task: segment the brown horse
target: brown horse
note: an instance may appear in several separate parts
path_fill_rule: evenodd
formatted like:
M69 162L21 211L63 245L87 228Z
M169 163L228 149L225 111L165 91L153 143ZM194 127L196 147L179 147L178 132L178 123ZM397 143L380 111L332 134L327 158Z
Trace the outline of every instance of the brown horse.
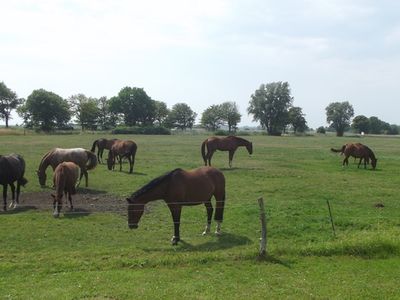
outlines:
M127 199L128 203L128 224L129 228L138 228L138 224L144 211L145 204L154 200L163 199L168 206L171 213L174 224L174 235L171 241L173 245L176 245L180 239L180 232L179 232L181 212L182 206L204 204L207 211L207 222L205 230L202 235L204 235L210 232L211 221L213 212L213 207L211 201L213 195L216 200L215 219L217 223L216 234L219 235L223 218L225 199L225 178L222 172L212 167L201 167L189 171L185 171L181 169L176 169L152 180L146 185L135 192Z
M28 181L24 178L25 168L25 161L20 155L16 154L10 154L12 155L2 156L0 154L0 184L3 185L3 210L6 211L7 207L7 188L9 184L12 192L12 201L9 206L16 208L19 203L20 188L21 184L23 187ZM15 197L15 187L14 182L17 181L17 189L16 200Z
M60 163L70 161L68 162L73 162L79 166L81 170L81 173L79 183L82 178L84 174L86 182L86 188L88 185L88 175L87 171L95 168L97 164L97 158L95 154L90 151L80 148L63 149L61 148L55 148L50 151L44 155L40 163L39 168L37 172L40 184L43 188L45 186L46 178L46 174L45 172L48 166L51 166L54 172L55 169Z
M53 198L53 206L54 210L53 215L55 217L59 217L60 212L62 208L62 202L63 194L68 198L70 205L70 209L73 210L72 198L71 195L76 194L76 185L78 181L79 173L79 167L75 163L71 162L61 162L56 168L53 175L53 180L55 188L56 189L55 194L50 194Z
M201 152L205 165L211 166L211 160L213 155L216 150L225 151L229 151L229 166L232 167L232 160L235 152L237 148L241 146L245 146L250 156L253 152L253 148L252 143L242 138L234 136L229 136L227 137L212 137L208 138L202 143L201 148ZM207 149L207 154L206 151L206 147Z
M366 168L367 162L368 164L371 159L371 164L373 169L375 169L377 164L377 159L375 155L371 149L367 146L360 143L350 143L343 145L341 149L337 149L331 148L331 151L335 152L339 152L343 155L345 155L342 165L348 165L348 158L351 156L355 158L360 158L358 165L358 168L361 164L362 160L364 160L364 168Z
M95 151L96 145L98 149L97 154L98 163L102 163L103 157L103 153L104 149L110 150L115 141L117 141L120 139L109 139L101 138L94 141L92 147L90 151L94 153Z
M129 173L133 173L133 168L135 161L135 157L137 149L137 146L135 142L127 140L128 141L121 140L117 140L119 141L115 141L109 152L107 161L107 165L109 170L113 170L115 166L116 158L117 156L119 159L120 167L120 171L122 171L122 160L125 156L128 160L130 165L130 169Z

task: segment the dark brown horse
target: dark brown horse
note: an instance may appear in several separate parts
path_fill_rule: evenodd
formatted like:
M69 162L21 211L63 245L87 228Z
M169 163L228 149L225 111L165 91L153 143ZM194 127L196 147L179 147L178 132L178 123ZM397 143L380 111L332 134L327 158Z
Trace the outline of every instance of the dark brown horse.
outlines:
M120 171L122 171L122 159L126 157L128 160L130 165L130 169L129 173L133 173L133 168L135 161L135 157L137 149L137 146L135 142L127 140L128 141L121 140L117 140L119 141L115 141L109 152L107 161L107 165L109 170L113 170L115 166L116 158L117 156L119 159L120 167Z
M361 164L362 160L364 160L364 168L366 168L367 162L368 164L371 159L371 164L373 169L375 169L377 164L377 159L375 155L371 149L367 146L360 143L350 143L343 145L341 149L337 149L331 148L331 151L335 152L339 152L343 155L345 155L342 165L348 165L348 158L351 156L355 158L359 158L360 159L358 164L358 168Z
M9 206L16 208L19 203L20 188L21 184L23 187L28 181L24 178L25 168L25 161L20 155L16 154L10 154L12 155L2 156L0 154L0 184L3 185L3 210L6 211L7 207L7 189L9 184L12 192L12 201ZM16 198L15 197L15 187L14 182L17 181Z
M95 154L90 151L80 148L63 149L61 148L55 148L50 151L44 155L40 163L39 168L37 172L40 184L43 188L45 186L46 178L46 174L45 172L48 166L51 166L54 172L55 169L60 163L69 161L73 162L79 166L81 170L80 181L84 174L87 188L88 184L88 175L87 171L95 168L97 164L97 158Z
M94 141L92 147L90 151L94 153L95 151L96 145L98 149L97 154L98 163L102 163L103 161L103 153L104 149L110 150L115 141L117 141L120 139L109 139L101 138Z
M222 172L212 167L201 167L193 170L187 171L180 169L176 169L159 177L154 179L140 189L135 192L127 199L128 203L128 224L129 228L138 228L138 224L144 211L145 204L154 200L163 199L168 206L171 213L174 224L174 235L171 241L173 245L176 245L180 239L180 232L179 232L181 212L182 206L204 204L207 210L207 223L203 235L209 233L213 211L213 207L211 201L213 195L216 200L215 219L217 223L216 234L219 236L223 217L225 198L225 179Z
M79 175L79 167L75 163L71 162L63 162L58 165L55 170L53 176L53 180L55 188L56 189L55 194L50 194L53 198L53 206L54 210L53 215L55 217L59 217L60 212L62 208L62 202L63 194L68 198L70 205L70 209L73 210L72 197L70 196L76 193L76 185L78 181Z
M208 138L202 143L201 148L201 152L205 165L211 166L211 160L213 155L216 150L225 151L229 151L229 166L232 167L232 160L235 152L237 148L241 146L245 146L250 156L253 152L253 148L252 143L242 138L234 136L229 136L227 137L212 137ZM205 152L207 147L207 153Z

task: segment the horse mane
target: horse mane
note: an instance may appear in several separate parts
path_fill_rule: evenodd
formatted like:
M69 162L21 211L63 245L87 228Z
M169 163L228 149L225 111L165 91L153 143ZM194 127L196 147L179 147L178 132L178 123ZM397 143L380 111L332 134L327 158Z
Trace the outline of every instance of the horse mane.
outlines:
M43 163L54 151L54 149L52 149L43 156L39 165L39 172L42 168Z
M363 145L366 149L370 158L373 160L376 160L376 158L373 151L367 146L365 145Z
M249 141L243 138L236 136L230 135L226 137L229 138L233 138L238 140L247 144L247 143L251 143Z
M150 190L151 190L163 182L170 177L176 172L182 171L182 169L181 168L177 168L160 176L156 178L155 178L145 185L138 190L133 193L131 197L133 199L142 195Z

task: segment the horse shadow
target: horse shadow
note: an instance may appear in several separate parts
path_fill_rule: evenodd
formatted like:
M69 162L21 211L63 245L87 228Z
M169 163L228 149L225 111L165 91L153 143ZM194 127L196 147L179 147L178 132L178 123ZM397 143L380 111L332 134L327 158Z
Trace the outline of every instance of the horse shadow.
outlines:
M26 212L32 210L37 210L37 207L33 206L20 206L14 209L10 209L6 211L0 211L0 215L4 214L5 215L11 215Z
M70 219L74 219L78 218L85 217L89 216L91 213L89 210L81 208L74 208L74 210L72 211L65 211L63 215L64 215L64 218Z
M80 194L89 194L94 195L107 194L107 191L101 190L97 190L85 187L78 187L78 189L76 190L78 190Z

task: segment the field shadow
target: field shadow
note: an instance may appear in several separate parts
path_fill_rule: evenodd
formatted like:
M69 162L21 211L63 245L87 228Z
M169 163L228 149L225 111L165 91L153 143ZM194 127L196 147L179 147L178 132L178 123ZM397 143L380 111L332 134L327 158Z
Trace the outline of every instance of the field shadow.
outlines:
M65 211L63 215L64 215L64 218L73 219L89 216L91 213L92 212L86 209L80 208L74 208L74 210L72 211Z
M107 194L107 191L102 190L98 190L85 187L78 187L76 191L82 194L98 195Z

